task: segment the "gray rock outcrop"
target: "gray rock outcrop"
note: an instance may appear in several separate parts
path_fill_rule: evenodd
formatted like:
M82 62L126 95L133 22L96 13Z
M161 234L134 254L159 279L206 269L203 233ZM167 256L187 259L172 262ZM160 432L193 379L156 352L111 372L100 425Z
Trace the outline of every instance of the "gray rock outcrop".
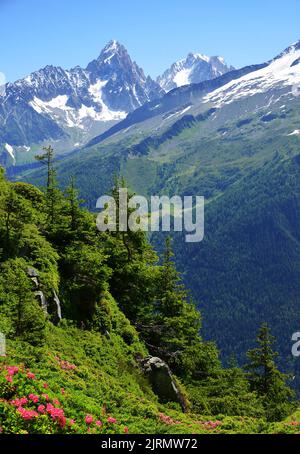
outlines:
M175 381L171 371L169 367L161 358L149 356L140 361L144 372L149 378L153 390L158 397L161 402L166 402L170 401L177 402L181 405L183 411L187 411L187 402Z

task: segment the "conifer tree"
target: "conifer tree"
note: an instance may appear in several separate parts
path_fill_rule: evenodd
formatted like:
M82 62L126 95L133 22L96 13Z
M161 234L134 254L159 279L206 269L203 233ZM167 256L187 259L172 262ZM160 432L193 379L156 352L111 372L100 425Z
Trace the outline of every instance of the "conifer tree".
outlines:
M111 292L128 318L142 331L147 319L152 317L156 291L156 278L158 275L158 270L156 266L158 258L148 241L145 232L140 230L136 231L132 231L128 228L125 232L120 228L119 217L120 208L119 189L126 189L126 181L122 178L117 178L111 193L116 203L116 231L112 232L107 235L107 252L109 255L108 263L113 271L110 283ZM126 221L128 226L128 220L132 210L128 208ZM127 202L133 193L128 189Z
M52 228L56 220L57 210L58 201L60 193L57 187L56 175L56 171L54 167L54 151L52 147L48 146L49 147L43 147L44 154L35 156L35 159L45 165L47 169L47 179L46 190L48 213L48 219Z
M288 376L280 372L277 367L275 361L278 355L276 351L272 350L275 339L271 334L270 329L266 323L263 323L260 328L257 337L258 346L248 351L247 355L249 362L245 367L248 374L248 378L252 390L262 398L268 420L278 420L284 417L291 412L293 405L291 401L294 395L293 391L286 383Z
M173 258L174 255L172 250L170 237L166 241L163 262L160 270L160 274L157 284L157 300L153 317L156 321L154 324L154 329L151 335L152 341L159 355L163 357L176 372L180 375L185 375L188 369L191 374L199 368L205 367L202 356L203 348L203 343L199 334L201 325L201 317L199 312L192 301L188 297L187 291L181 281L181 277L176 268ZM216 352L212 352L213 356Z
M148 242L145 234L142 230L133 231L128 228L128 222L130 214L133 212L133 209L128 208L128 204L129 200L134 194L127 186L126 180L122 177L116 177L114 183L111 193L116 203L116 229L115 236L122 242L127 254L127 262L134 260L135 254L142 255L148 247ZM125 225L121 226L120 221L120 211L125 208L120 206L120 197L119 190L126 189L127 191L127 198L126 202L127 206L126 210L127 210L125 222L127 230L125 232L124 230Z
M46 147L43 147L44 154L40 155L36 155L35 158L38 161L46 165L47 169L47 191L49 191L54 182L55 176L55 171L53 166L54 156L54 149L50 146Z
M187 299L187 293L184 286L181 282L180 275L177 270L173 259L174 255L171 244L171 237L166 237L165 246L162 270L160 282L160 291L161 295L160 312L163 316L175 315L180 312Z

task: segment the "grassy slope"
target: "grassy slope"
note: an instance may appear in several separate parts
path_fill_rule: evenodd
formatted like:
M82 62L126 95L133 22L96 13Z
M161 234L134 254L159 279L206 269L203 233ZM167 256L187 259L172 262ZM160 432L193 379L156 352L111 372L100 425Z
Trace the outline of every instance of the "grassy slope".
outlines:
M114 334L108 339L98 334L79 330L72 327L59 328L48 325L47 342L43 348L34 348L23 342L9 340L7 357L0 360L2 371L5 365L22 365L35 374L35 379L22 382L17 373L13 378L13 384L17 386L17 390L11 398L21 397L25 392L40 395L47 392L51 401L56 398L60 403L60 407L64 409L68 422L70 418L76 421L72 427L66 429L67 433L85 433L90 428L91 433L123 433L127 426L129 433L183 434L188 433L255 433L294 432L298 430L297 425L284 423L276 424L267 424L261 420L242 417L231 417L184 414L174 404L164 405L160 404L133 359L134 351L140 351L143 347L137 344L129 348L118 335ZM2 399L0 403L0 418L2 430L7 433L8 417L4 423L2 417L8 406ZM17 419L14 427L10 427L10 432L19 433L26 433L27 423L21 423ZM99 428L93 424L89 426L84 421L86 413L103 422L103 426ZM73 370L64 369L61 360L76 366ZM45 430L45 415L35 431ZM107 423L108 416L116 418L116 423ZM289 421L299 420L299 414L295 413ZM0 390L4 385L3 372L0 379ZM48 385L47 389L43 389L44 382ZM18 390L23 391L18 396ZM54 429L48 429L49 434Z

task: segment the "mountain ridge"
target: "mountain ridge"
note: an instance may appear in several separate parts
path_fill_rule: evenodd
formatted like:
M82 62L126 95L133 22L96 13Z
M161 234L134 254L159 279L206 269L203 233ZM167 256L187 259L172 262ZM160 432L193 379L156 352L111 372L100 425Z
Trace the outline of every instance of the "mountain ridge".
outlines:
M272 87L269 82L269 78L274 78L274 86L276 90L281 90L283 98L290 93L293 98L297 93L297 84L300 84L300 78L297 74L297 66L300 62L300 41L297 41L271 60L260 64L247 66L236 70L230 71L214 79L172 89L156 102L156 100L145 104L141 107L133 112L128 114L126 118L103 133L95 137L87 144L85 148L96 145L120 131L124 130L134 125L169 112L183 109L187 106L201 106L202 111L213 107L218 109L218 96L220 99L223 90L226 105L226 89L228 92L228 97L230 97L232 87L238 87L239 82L241 85L241 98L250 99L252 96L257 98L256 94L261 94L261 99L257 99L262 108L269 102L264 97L264 93L267 93L269 87ZM262 79L261 88L255 86L260 83L259 79ZM287 89L289 81L292 88L291 90ZM279 68L279 77L274 76ZM251 87L250 83L254 86L251 93ZM243 82L246 86L243 92ZM270 105L275 101L270 99ZM297 75L293 79L293 72ZM247 86L247 80L250 81ZM283 82L280 87L281 80Z
M0 99L0 143L7 144L12 147L20 147L20 151L26 151L27 147L50 139L55 140L64 139L70 148L81 145L88 139L115 122L126 117L127 113L137 108L147 101L161 96L164 92L155 81L145 75L143 71L136 63L132 61L126 49L116 41L110 41L101 52L99 57L88 64L85 69L79 66L66 70L58 66L48 65L24 78L12 83L7 83L3 95Z
M167 92L175 88L193 83L199 83L204 81L213 79L235 69L232 65L227 65L223 57L215 56L209 57L203 54L195 53L189 53L186 58L179 60L174 63L160 76L158 76L156 80L159 85Z
M65 69L60 66L47 65L23 78L5 85L3 94L0 98L0 163L6 167L18 164L26 164L32 162L37 149L50 140L55 141L58 153L64 153L83 146L93 138L104 132L141 106L161 97L165 94L165 90L149 76L145 76L144 71L132 60L125 47L116 40L111 40L104 47L97 58L88 63L86 67L76 66L70 69ZM190 53L185 62L194 64L192 80L211 78L217 76L219 67L223 73L226 66L220 57L204 57L203 55Z

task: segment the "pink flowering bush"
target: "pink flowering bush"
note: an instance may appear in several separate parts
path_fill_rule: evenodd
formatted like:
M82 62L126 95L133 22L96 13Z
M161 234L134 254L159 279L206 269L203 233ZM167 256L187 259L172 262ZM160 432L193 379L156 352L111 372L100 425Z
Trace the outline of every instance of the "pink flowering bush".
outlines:
M39 379L34 373L28 370L23 366L0 366L0 423L1 433L17 433L21 434L42 433L46 434L63 433L91 433L89 434L128 432L128 427L118 426L117 419L111 416L105 417L100 420L97 415L77 413L79 414L67 414L71 405L67 405L68 411L64 410L64 404L71 404L66 400L64 388L60 388L60 396L65 400L62 402L55 397L48 384ZM64 370L74 370L74 365L64 361L59 363ZM42 392L46 389L50 391L47 393Z
M90 415L86 415L85 420L86 424L90 425L93 421L93 417Z
M35 374L33 374L33 373L29 371L27 374L27 378L34 380L35 378Z
M107 422L111 424L113 424L117 423L117 420L116 419L112 417L108 417Z
M61 369L66 370L74 370L78 367L76 365L64 360L61 360L57 355L55 358L56 360L59 364L61 368Z
M26 409L22 407L18 407L17 412L21 417L25 421L34 419L34 418L38 417L38 413L36 411L32 410L26 410Z
M223 424L221 423L223 422L216 420L218 421L203 421L199 423L205 430L212 430L216 429Z
M30 395L28 396L30 400L34 403L38 403L39 401L39 396L36 395L31 393L32 394L28 394Z
M164 414L165 413L159 413L158 417L161 422L167 425L173 425L180 424L180 421L175 421L170 417L169 416Z

